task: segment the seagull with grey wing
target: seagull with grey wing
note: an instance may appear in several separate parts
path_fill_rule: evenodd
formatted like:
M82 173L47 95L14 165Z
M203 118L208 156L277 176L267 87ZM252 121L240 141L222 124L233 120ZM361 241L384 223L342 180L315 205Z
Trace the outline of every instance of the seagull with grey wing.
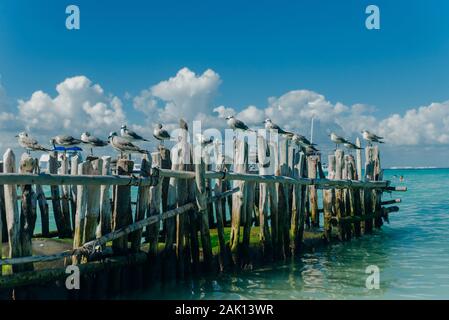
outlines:
M279 127L277 124L273 123L271 119L267 118L263 123L265 124L265 129L270 130L277 130L278 133L282 135L290 136L290 137L294 135L293 133L286 131Z
M81 135L81 140L82 142L91 146L91 155L93 155L93 147L103 147L108 145L110 143L107 141L101 140L100 138L93 136L88 132L83 132Z
M211 145L214 141L214 137L210 136L212 137L207 138L202 134L197 132L196 137L197 140L203 148L204 147Z
M39 144L37 140L29 136L28 133L24 132L20 132L16 137L18 138L18 142L20 146L26 149L28 154L32 151L49 151L51 150Z
M135 132L129 129L128 129L126 125L122 125L121 128L121 132L120 130L121 137L131 142L142 141L150 141L146 139L139 135Z
M53 146L57 145L66 147L75 146L80 144L83 142L79 139L77 139L69 135L58 135L56 136L51 138L50 142Z
M353 143L349 141L346 141L348 142L342 144L349 150L361 150L364 148L359 147Z
M153 131L153 135L157 140L161 141L161 145L163 145L165 139L166 140L170 140L171 138L170 133L169 135L168 131L163 128L162 124L158 123L160 124L157 124Z
M377 135L366 130L362 130L364 131L361 131L364 141L365 140L369 142L369 144L370 146L372 142L382 143L386 143L384 141L380 141L385 138L378 136Z
M339 136L333 132L329 135L330 137L332 142L334 142L336 146L336 150L338 147L338 145L343 144L348 142L347 140L340 136Z
M234 130L250 131L254 131L248 127L243 121L239 120L234 116L230 116L225 118L229 127Z
M126 154L137 153L144 154L148 154L148 151L142 149L123 137L119 137L116 132L111 132L108 137L109 142L110 144L113 148L121 153L121 155Z
M316 144L315 143L311 143L307 138L299 134L295 134L297 133L293 134L291 138L293 142L299 146L303 147L310 146L316 146Z

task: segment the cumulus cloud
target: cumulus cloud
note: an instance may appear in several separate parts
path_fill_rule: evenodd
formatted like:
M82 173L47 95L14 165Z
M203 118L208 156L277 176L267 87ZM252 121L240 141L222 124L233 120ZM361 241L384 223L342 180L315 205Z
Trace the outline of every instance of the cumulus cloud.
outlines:
M69 77L56 86L57 95L52 98L49 94L39 90L33 93L29 100L18 100L18 110L19 116L25 127L28 131L53 132L61 132L79 135L81 131L86 130L104 136L108 130L115 130L123 124L126 119L121 100L114 96L107 96L101 86L97 84L93 84L91 80L84 76Z

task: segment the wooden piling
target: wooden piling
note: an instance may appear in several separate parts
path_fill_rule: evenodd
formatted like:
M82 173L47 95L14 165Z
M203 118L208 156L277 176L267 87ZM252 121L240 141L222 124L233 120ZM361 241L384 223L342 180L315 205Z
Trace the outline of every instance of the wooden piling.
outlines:
M290 212L289 203L289 197L288 186L285 184L277 183L278 203L278 249L276 249L275 254L278 254L280 258L285 259L287 255L287 251L289 240L289 220L288 213ZM287 176L289 172L288 163L288 148L289 140L282 137L279 141L279 158L278 167L275 174L282 176Z
M62 185L60 189L61 199L60 204L61 202L61 210L63 217L64 221L64 225L68 225L71 233L72 227L70 208L70 204L69 200L70 196L70 187L67 185ZM61 157L60 166L57 170L58 174L60 174L64 175L69 173L69 166L68 159L66 155L67 154L62 154Z
M156 186L150 186L149 193L149 210L146 217L159 216L161 212L161 200L162 182L160 178ZM147 234L149 245L149 250L150 258L153 259L157 256L158 250L158 244L160 223L149 226L147 229ZM161 166L161 154L158 152L154 152L151 154L152 160L152 165L157 168Z
M100 190L100 217L99 226L97 229L97 237L107 234L111 232L112 222L112 212L110 194L110 185L101 185ZM101 174L105 176L111 175L111 170L110 166L111 162L111 156L106 156L102 157L102 161L103 165L102 167Z
M57 184L50 186L52 202L52 207L55 221L60 238L70 238L72 235L70 223L70 217L65 217L61 207L59 187ZM50 174L57 174L58 168L58 157L57 152L51 151L53 152L49 152L49 170L48 168Z
M0 184L0 218L2 226L0 228L1 237L0 244L3 242L7 242L8 240L8 235L6 219L5 201L5 197L4 186ZM3 161L0 161L0 173L3 173Z
M381 203L382 192L378 190L373 190L373 210L377 217L374 220L374 224L375 228L379 229L383 225L383 221L381 215L379 214L382 210ZM373 160L374 160L373 179L375 181L379 181L383 179L383 172L381 168L380 157L380 153L377 145L373 147Z
M336 215L338 219L345 216L344 198L344 193L342 189L335 189L335 205ZM341 180L342 178L344 162L344 154L343 150L337 149L335 152L335 180ZM339 224L338 229L339 240L344 240L345 238L344 228Z
M83 238L84 242L90 241L96 238L96 232L98 223L100 216L100 190L101 186L92 185L87 188L88 192L87 209L85 219L84 234ZM96 159L91 161L90 170L89 175L101 175L103 166L102 159Z
M374 150L372 146L370 146L365 148L365 180L371 181L374 180L374 165L375 167L374 158ZM364 190L363 195L364 193L364 214L369 215L373 214L373 207L372 190ZM373 226L373 219L368 219L364 221L364 233L371 233Z
M73 248L77 248L82 246L84 242L84 232L85 220L87 212L88 190L88 186L82 185L77 185L77 199L75 221L75 227L73 239ZM91 163L86 161L79 164L77 172L80 175L84 175L89 174ZM75 265L81 261L76 256L71 260Z
M70 188L70 205L71 209L72 227L73 231L75 228L75 222L76 210L77 196L76 198L77 192L77 186L75 185L71 185ZM71 158L70 171L70 175L76 176L78 173L79 162L80 160L78 155L76 155Z
M315 185L309 185L309 190L310 212L311 226L314 228L318 228L319 226L318 200L317 189ZM312 155L307 158L308 163L307 167L308 171L308 178L315 179L317 178L317 165L319 160L318 156Z
M331 222L332 216L335 216L334 203L335 193L334 189L329 189L327 190L323 190L323 199L324 221L324 234L326 241L330 242L332 234L332 227ZM331 180L335 178L335 173L336 159L335 155L328 155L328 173L327 178Z
M50 235L49 224L49 208L46 196L43 190L42 185L38 184L35 185L35 190L40 212L41 222L41 231L42 237L49 237ZM36 174L40 174L40 169L38 163L39 163L37 157L35 160L36 165L35 168L35 172Z
M290 251L293 258L298 252L298 248L302 241L300 237L301 224L304 224L304 216L301 211L303 207L302 205L303 201L303 191L302 193L303 186L295 185L293 189L292 210L291 220L290 227ZM294 153L293 170L293 177L297 178L301 177L304 173L304 167L305 157L304 153L299 150Z

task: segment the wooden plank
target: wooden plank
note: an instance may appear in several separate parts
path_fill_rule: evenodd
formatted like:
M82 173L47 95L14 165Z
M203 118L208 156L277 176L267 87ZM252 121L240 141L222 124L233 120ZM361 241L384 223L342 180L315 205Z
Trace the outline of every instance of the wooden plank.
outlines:
M370 146L365 148L365 180L371 181L374 180L374 150L372 146ZM364 193L364 215L371 215L373 212L372 190L364 190L363 195ZM364 221L364 233L371 233L373 226L373 221L370 219Z
M383 221L382 217L378 214L376 214L382 211L381 202L382 192L377 190L372 190L373 196L373 209L374 211L377 216L374 220L374 224L375 228L379 229L383 226ZM381 168L380 155L380 154L378 146L377 144L374 148L373 156L374 164L373 180L376 181L382 180L383 176L383 172Z
M337 149L335 152L335 180L341 180L342 178L344 162L344 154L343 150ZM340 189L335 189L335 207L337 219L345 216L344 199L343 201L344 192ZM338 226L338 234L340 240L344 240L345 236L343 228L340 226Z
M356 174L357 180L361 180L363 179L362 172L362 149L357 149L356 152ZM355 145L360 148L361 148L361 142L359 137L357 137L356 140Z
M348 189L349 199L350 217L359 216L361 212L360 207L360 194L358 190ZM347 155L348 174L348 178L354 180L357 178L356 165L356 161L352 155ZM358 238L361 234L361 226L359 222L355 222L352 227L353 234Z
M84 233L83 238L84 242L90 241L96 238L96 232L98 223L100 216L100 186L93 185L87 187L88 194L87 199L87 209L85 218ZM102 159L96 159L91 161L90 170L89 175L101 175L103 166L103 162Z
M34 231L36 219L36 206L37 198L31 185L21 185L22 192L21 201L20 226L21 256L32 256L32 238ZM32 157L28 153L22 154L19 166L19 171L22 173L32 173L37 165ZM22 265L24 271L34 271L33 263Z
M41 222L42 237L49 237L50 235L49 224L49 208L48 204L47 199L43 190L42 185L38 184L35 185L35 190L40 212ZM38 175L40 173L40 169L38 164L35 169L35 171ZM39 163L37 157L35 160L37 164Z
M84 242L83 238L84 234L85 216L86 218L87 209L88 187L83 185L77 185L77 199L75 221L75 226L73 244L73 249L78 248L82 246ZM90 162L86 161L79 164L77 172L80 175L87 174L91 171L90 166L91 166ZM75 265L81 261L74 257L72 261Z
M159 217L161 213L161 198L162 184L162 180L159 180L158 184L150 187L149 194L149 205L150 207L147 216L148 218L155 216ZM158 244L160 224L153 224L147 228L147 234L149 246L149 250L150 258L156 258L158 251ZM155 152L151 154L152 160L152 165L157 168L161 166L161 161L162 161L160 152Z
M327 242L331 241L332 231L331 218L335 215L334 208L334 202L335 192L332 188L327 190L323 190L323 200L324 222L324 235ZM335 155L328 155L328 174L327 179L334 179L335 175L335 171L336 159Z
M76 196L77 192L77 185L70 185L70 196L71 194L70 201L71 212L72 224L72 228L74 231L75 227L75 217L77 208L76 207L77 200ZM78 155L76 155L71 158L70 171L70 175L75 176L79 175L78 174L78 170L79 162L80 160Z
M9 254L9 258L20 257L22 253L21 251L20 230L20 215L18 207L17 198L17 185L4 185L5 201L6 219L8 235ZM3 157L3 168L5 173L12 173L16 171L15 157L14 153L11 149L7 149ZM13 272L20 271L21 268L13 267Z
M110 194L111 185L101 185L100 190L100 219L99 226L97 229L97 237L107 234L111 231L112 225L112 212ZM111 174L111 156L105 156L102 159L103 163L101 175L106 176Z
M290 211L290 202L288 197L289 193L287 184L282 184L277 184L278 200L278 248L274 254L278 254L281 258L285 259L287 255L287 251L289 240L289 219L288 214ZM278 168L275 174L282 176L288 176L289 172L288 161L288 149L289 139L280 136L279 143L279 157Z
M131 202L131 186L118 186L115 188L114 203L114 209L112 219L112 230L116 230L129 224L132 223ZM117 171L119 175L131 175L132 173L134 162L130 160L121 158L117 162ZM112 247L115 254L127 253L128 249L128 241L127 237L121 237L113 241Z
M315 185L309 185L309 190L310 212L311 226L314 228L318 228L319 226L318 200L317 189ZM307 164L308 174L308 178L313 179L317 179L317 165L319 160L317 156L312 155L307 157L308 165Z
M230 247L232 258L234 265L239 266L240 242L239 244L240 236L240 229L242 216L246 214L245 212L246 208L245 202L246 196L246 183L242 181L236 181L234 186L240 188L239 192L238 192L233 195L232 206L231 228L230 241ZM246 141L237 138L234 142L234 171L240 173L246 173L248 169L248 145Z
M293 257L298 253L300 245L302 241L300 237L301 224L304 224L304 217L301 218L301 209L303 201L303 194L302 190L304 187L299 185L295 185L293 191L292 210L290 232L290 250ZM305 157L304 153L298 150L294 154L293 178L297 178L301 177L304 173L304 167Z

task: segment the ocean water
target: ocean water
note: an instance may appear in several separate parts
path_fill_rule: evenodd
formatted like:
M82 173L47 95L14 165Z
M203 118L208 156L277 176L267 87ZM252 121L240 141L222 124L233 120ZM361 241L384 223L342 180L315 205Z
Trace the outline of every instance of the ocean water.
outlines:
M313 299L449 299L449 169L433 169L419 170L406 169L402 170L386 170L384 176L395 185L406 185L409 191L392 193L391 198L401 198L400 211L390 215L390 224L385 224L382 230L348 243L333 245L314 253L305 254L301 257L287 263L279 263L251 271L200 278L183 284L173 289L159 289L145 292L130 298L147 299ZM378 266L380 273L379 289L367 289L365 283L367 278L366 269L370 265ZM399 175L404 176L404 182L399 182ZM391 195L385 194L383 200L389 199Z

